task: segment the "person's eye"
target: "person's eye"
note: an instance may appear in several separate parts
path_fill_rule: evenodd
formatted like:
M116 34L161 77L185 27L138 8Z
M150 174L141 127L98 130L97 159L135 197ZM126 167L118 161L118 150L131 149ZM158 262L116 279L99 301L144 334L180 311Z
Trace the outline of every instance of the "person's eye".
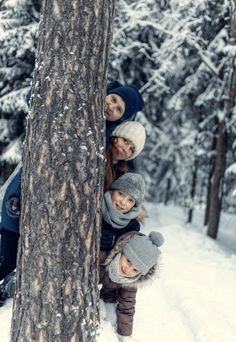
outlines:
M118 107L117 108L118 113L121 113L121 109L122 108Z
M115 103L116 103L116 99L113 95L112 97L112 102Z
M117 192L120 193L118 194L122 196L123 194L123 192L122 191Z
M130 150L132 153L133 154L135 150L133 146L130 146Z
M134 200L130 198L129 201L129 202L133 204L134 202Z
M129 143L127 139L123 138L125 144L128 144Z

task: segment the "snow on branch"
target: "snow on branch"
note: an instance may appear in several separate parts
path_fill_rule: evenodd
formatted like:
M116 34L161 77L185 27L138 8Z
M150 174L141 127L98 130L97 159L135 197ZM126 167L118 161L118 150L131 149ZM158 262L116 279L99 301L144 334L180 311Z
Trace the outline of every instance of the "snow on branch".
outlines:
M215 76L219 77L219 72L217 68L214 65L209 58L206 57L206 56L199 45L199 44L191 40L187 37L186 36L186 41L188 44L196 49L203 62L211 71Z

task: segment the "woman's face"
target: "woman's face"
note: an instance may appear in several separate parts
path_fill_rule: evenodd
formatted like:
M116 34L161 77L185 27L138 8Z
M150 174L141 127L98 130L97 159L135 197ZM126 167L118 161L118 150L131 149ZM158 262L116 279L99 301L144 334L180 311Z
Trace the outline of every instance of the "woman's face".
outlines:
M124 138L116 137L115 141L114 142L115 151L114 160L118 161L119 160L126 160L130 158L133 154L135 150L133 143L128 140Z
M130 196L127 192L119 190L112 190L111 195L111 196L112 201L114 208L122 213L126 213L130 211L134 206L135 205L135 201L133 197Z
M111 122L119 120L124 114L125 110L125 103L121 96L112 93L108 95L107 95L105 99L105 112L106 120Z
M124 277L131 278L132 278L136 276L140 273L139 271L129 259L128 259L123 253L119 261L119 275Z

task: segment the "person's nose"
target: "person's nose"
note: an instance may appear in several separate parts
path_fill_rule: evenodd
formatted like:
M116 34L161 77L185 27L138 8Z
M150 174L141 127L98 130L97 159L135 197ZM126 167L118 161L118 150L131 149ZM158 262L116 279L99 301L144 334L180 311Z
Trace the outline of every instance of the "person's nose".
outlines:
M126 198L122 197L120 201L123 206L125 206L126 202Z
M115 104L114 103L110 101L109 103L108 101L108 105L110 110L114 110L115 106Z
M124 144L123 146L123 150L127 153L128 152L130 147L129 146L129 145Z

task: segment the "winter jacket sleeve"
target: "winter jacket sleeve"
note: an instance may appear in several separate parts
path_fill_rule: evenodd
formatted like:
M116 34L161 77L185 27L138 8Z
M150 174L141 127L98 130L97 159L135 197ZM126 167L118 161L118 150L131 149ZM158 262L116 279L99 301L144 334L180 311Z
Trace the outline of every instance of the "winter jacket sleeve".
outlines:
M135 310L136 298L137 288L131 287L123 287L119 289L118 301L117 310L116 308L117 316L117 333L123 336L129 336L132 334L133 326L133 321Z

